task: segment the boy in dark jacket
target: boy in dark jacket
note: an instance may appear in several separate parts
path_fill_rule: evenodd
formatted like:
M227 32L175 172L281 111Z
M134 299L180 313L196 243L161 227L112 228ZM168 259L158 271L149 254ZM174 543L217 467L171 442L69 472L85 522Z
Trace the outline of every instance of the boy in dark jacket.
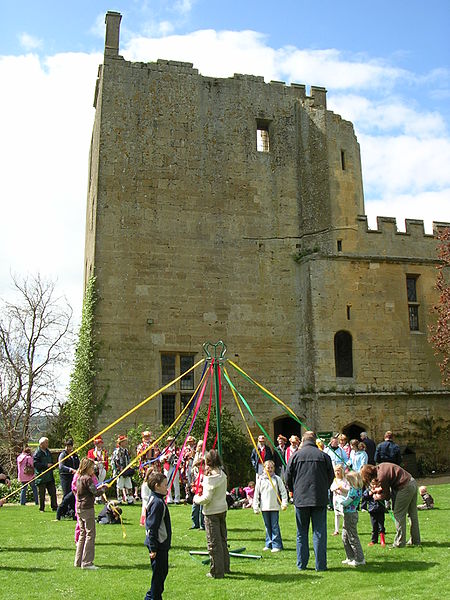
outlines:
M369 513L372 527L372 531L371 542L367 545L372 546L378 543L378 537L380 534L380 542L382 546L385 546L385 514L386 510L384 502L373 498L373 486L363 491L363 503L365 503L366 509Z
M151 490L151 494L147 505L146 516L146 537L145 544L149 550L153 574L150 588L145 596L145 600L162 600L162 594L164 590L164 582L168 573L168 554L171 543L171 524L169 511L165 502L165 497L167 493L168 483L167 478L161 473L152 473L147 482Z

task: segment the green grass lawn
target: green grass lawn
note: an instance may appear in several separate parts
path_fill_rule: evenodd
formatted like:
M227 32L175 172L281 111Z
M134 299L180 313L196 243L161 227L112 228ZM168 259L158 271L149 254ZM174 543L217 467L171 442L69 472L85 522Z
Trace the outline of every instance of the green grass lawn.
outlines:
M281 528L286 551L278 554L262 553L264 534L262 517L249 510L229 511L227 520L231 549L245 546L248 553L263 554L261 560L231 559L232 574L221 580L210 580L205 577L208 568L201 564L201 558L188 555L190 549L205 550L205 533L200 530L190 531L190 506L170 507L173 530L173 547L170 553L170 568L164 598L176 600L208 600L275 598L329 599L372 598L379 600L415 599L430 600L450 597L450 578L448 569L450 521L450 484L429 487L438 509L419 513L423 546L398 549L367 547L370 537L370 521L367 513L360 513L359 531L367 562L367 566L354 569L340 564L345 555L340 538L328 536L328 572L315 573L313 553L307 571L301 572L296 569L295 530L295 513L291 506L281 517ZM73 539L74 521L55 522L53 512L40 513L35 506L8 505L0 509L0 598L10 600L36 599L43 600L138 600L143 598L150 584L151 572L147 549L143 546L144 530L139 526L140 506L124 507L127 538L123 540L120 526L97 526L96 563L101 569L93 573L73 568L75 545ZM386 515L387 542L392 543L394 532L393 522ZM333 531L334 513L328 512L329 534Z

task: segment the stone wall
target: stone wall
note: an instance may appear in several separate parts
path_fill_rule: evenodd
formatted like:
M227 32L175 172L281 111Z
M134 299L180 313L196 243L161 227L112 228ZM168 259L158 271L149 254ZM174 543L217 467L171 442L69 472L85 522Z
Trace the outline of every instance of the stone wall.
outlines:
M99 299L95 317L101 370L96 381L97 395L107 391L107 410L101 415L99 426L106 425L161 387L161 353L192 353L199 359L203 342L224 339L232 359L306 418L308 424L326 431L348 421L360 410L368 430L378 431L384 420L381 400L374 400L372 413L366 410L369 395L385 393L383 402L395 404L404 392L439 391L429 400L429 413L438 415L442 409L438 371L425 335L433 293L435 238L424 235L412 220L406 234L398 234L389 220L380 220L380 232L368 232L365 218L359 149L352 124L326 109L326 90L312 87L309 97L303 85L264 81L262 77L241 74L227 79L204 77L189 63L159 60L155 63L130 63L118 54L120 14L108 13L104 64L100 67L95 96L96 115L92 140L86 230L86 278L95 271ZM354 340L355 374L351 381L336 381L332 338L339 329L350 329ZM405 273L420 275L422 331L413 335L408 331ZM268 429L285 413L242 380L240 384ZM137 423L157 424L161 419L161 398L156 398L123 424L123 429ZM257 128L265 128L269 137L269 152L257 151ZM232 397L227 391L223 400L232 406ZM347 305L351 305L350 323L347 318Z

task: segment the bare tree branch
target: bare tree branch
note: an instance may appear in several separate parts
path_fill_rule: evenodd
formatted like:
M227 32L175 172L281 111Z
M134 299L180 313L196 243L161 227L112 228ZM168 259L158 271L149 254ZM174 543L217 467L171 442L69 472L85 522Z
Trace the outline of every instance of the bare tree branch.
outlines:
M55 282L44 280L39 274L33 277L21 279L12 275L13 284L17 297L16 302L0 300L0 450L12 457L28 440L33 419L50 412L61 399L61 392L58 385L62 367L68 362L68 351L71 344L71 325L72 309L64 298L55 298Z

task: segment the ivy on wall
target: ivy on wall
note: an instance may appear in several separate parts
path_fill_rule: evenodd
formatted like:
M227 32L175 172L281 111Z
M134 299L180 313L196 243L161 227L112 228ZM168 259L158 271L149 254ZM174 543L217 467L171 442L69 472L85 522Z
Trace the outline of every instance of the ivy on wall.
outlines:
M101 408L95 401L93 390L95 377L97 373L96 358L96 345L94 335L94 311L97 298L95 287L95 277L91 276L86 287L82 311L82 317L75 354L74 365L70 378L68 403L65 408L69 421L69 428L76 447L80 445L90 437L95 418Z

